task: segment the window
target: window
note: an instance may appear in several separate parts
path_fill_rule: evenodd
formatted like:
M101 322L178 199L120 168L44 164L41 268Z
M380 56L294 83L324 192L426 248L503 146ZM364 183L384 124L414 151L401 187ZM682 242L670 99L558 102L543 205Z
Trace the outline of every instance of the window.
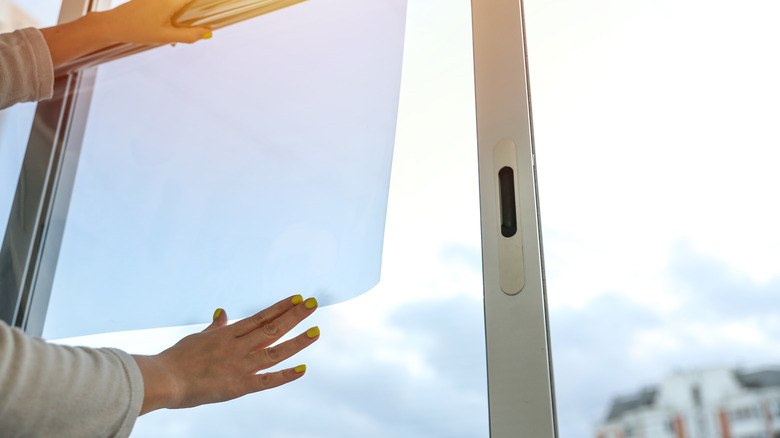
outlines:
M474 13L478 29L474 31L479 38L475 51L478 72L476 95L480 100L479 106L486 114L495 114L499 110L503 116L496 119L499 123L493 123L494 117L478 118L481 125L478 152L484 159L492 156L492 160L480 159L480 178L498 178L493 174L493 166L501 165L499 169L509 168L513 170L502 180L501 188L508 191L502 193L504 201L514 194L515 202L503 203L500 218L495 209L498 198L496 190L491 184L481 184L480 200L482 216L481 220L472 220L474 225L481 222L485 239L482 240L484 263L473 257L473 247L461 241L465 235L457 232L453 235L455 224L469 216L453 214L450 210L463 201L466 190L450 191L458 186L455 182L444 182L439 172L432 173L428 161L422 167L426 176L436 187L432 194L424 189L424 185L414 183L409 200L416 200L418 196L424 197L424 204L414 212L413 223L405 223L408 229L417 232L416 225L425 225L425 220L416 216L425 211L425 207L432 207L430 214L431 226L423 227L420 232L426 233L413 243L418 255L425 256L426 263L438 256L458 267L456 276L449 272L443 277L447 281L458 278L458 283L446 288L447 294L457 290L458 296L467 300L475 298L459 289L473 280L460 281L460 276L471 277L468 267L487 266L489 275L486 275L485 313L488 323L486 332L481 332L485 327L481 324L476 327L466 324L466 321L481 321L483 314L478 297L473 304L466 306L475 319L451 316L459 311L445 311L446 316L436 315L446 320L439 321L431 314L445 307L439 301L446 295L439 295L429 283L422 289L418 283L419 276L407 276L414 284L405 288L402 296L413 297L411 305L431 299L440 305L427 312L418 312L426 323L438 323L433 335L417 327L413 321L401 326L409 327L415 336L397 335L387 338L379 352L372 353L370 358L376 361L391 361L394 370L402 369L413 375L434 376L430 392L422 384L422 394L448 397L447 401L458 406L440 415L431 409L431 405L439 409L449 406L426 399L419 400L421 385L408 385L408 379L388 380L388 373L372 374L373 379L355 383L356 386L341 385L321 391L330 398L333 391L342 391L348 394L370 386L372 396L382 388L372 387L370 382L380 380L398 383L391 387L402 391L403 397L392 397L378 400L378 403L391 402L400 409L389 425L369 421L372 420L366 415L372 413L376 406L361 401L358 412L348 406L331 403L329 406L336 409L343 407L339 414L329 418L338 418L340 422L361 434L376 436L375 430L386 430L390 436L429 436L433 427L443 431L446 436L457 436L461 432L464 436L487 434L487 419L479 416L479 405L484 404L484 388L471 390L484 384L484 372L473 374L471 372L455 376L449 359L456 358L459 363L465 362L462 357L470 357L475 360L464 364L470 371L478 369L481 354L464 354L464 347L473 342L464 339L484 342L485 339L489 358L492 355L495 359L490 372L492 383L490 397L494 399L491 412L491 430L495 435L512 434L516 435L555 436L555 412L554 409L548 344L547 344L546 302L544 296L543 272L541 268L541 243L539 238L533 147L531 142L530 114L527 95L526 71L523 63L511 63L508 68L503 61L496 65L492 57L497 51L507 53L503 59L523 59L524 41L522 39L505 39L504 29L521 34L520 15L516 4L485 7L477 4L477 8L485 8ZM111 129L113 137L107 131L99 116L88 115L84 107L90 94L93 97L93 110L101 105L101 94L113 92L119 98L133 87L121 88L118 84L130 80L144 71L151 76L160 72L158 68L149 68L142 60L150 61L156 55L171 48L164 47L126 60L120 60L95 70L88 70L79 76L89 83L78 88L86 93L80 93L75 98L73 117L85 119L78 126L84 129L82 137L73 142L73 145L84 146L78 174L72 165L68 168L75 179L75 192L62 242L62 252L56 266L56 278L53 263L61 244L46 246L46 251L55 251L54 258L43 257L49 263L47 272L55 288L50 297L46 295L45 302L52 298L44 331L53 334L59 329L71 330L72 326L64 322L64 317L57 317L62 305L73 305L76 302L88 302L82 299L71 301L61 293L64 290L71 294L75 286L88 288L90 284L102 280L90 272L80 271L79 261L87 261L92 254L85 246L80 251L74 241L98 246L105 243L115 251L105 251L104 254L119 255L129 262L125 267L133 268L132 263L144 254L137 251L123 251L124 246L92 238L86 235L95 232L100 235L101 230L88 229L79 225L79 211L90 203L85 201L102 187L87 183L90 177L90 166L95 164L90 155L96 151L94 144L109 148L119 142L135 141L135 144L145 146L160 141L163 147L170 145L173 130L182 135L193 135L178 119L169 126L161 123L181 114L161 111L174 93L169 92L187 82L186 80L169 82L166 87L156 87L153 84L139 92L138 98L124 106L112 109L113 117L149 129L147 133L140 130L127 130L127 126L118 125L116 130ZM442 118L442 112L425 113L433 116L424 126L409 122L415 137L415 147L426 144L421 130L442 122L441 128L429 143L439 145L443 149L435 154L435 158L446 161L442 167L444 173L456 170L459 181L468 181L463 170L474 163L476 156L472 153L471 164L458 164L452 161L454 146L470 137L461 133L446 142L451 133L456 132L452 127L452 120L464 121L457 126L469 129L473 136L474 117L471 109L466 117L449 114ZM451 109L456 96L457 102L468 102L467 108L473 109L473 95L467 84L473 83L469 64L472 54L467 50L450 58L436 69L437 75L427 80L422 88L442 90L446 96L446 108ZM262 99L250 103L248 94L232 93L239 98L233 103L248 111L230 113L219 112L220 105L203 105L213 110L223 124L231 116L250 113L265 103ZM166 220L144 222L159 233L159 239L148 239L152 244L163 244L170 237L169 229L178 232L180 226L189 226L188 217L183 224L180 220L167 228L156 226ZM165 192L165 185L160 188L166 195L158 205L163 208L176 208L179 197L197 196L203 193L190 190L186 194L177 193L177 190ZM442 23L445 28L455 23L467 32L468 29L468 5L462 4L462 9L447 16L446 23ZM492 225L507 217L513 221L513 232L516 225L517 231L496 239ZM102 202L103 210L96 211L96 215L110 216L118 203L132 203L135 200L130 196L122 196L121 199ZM113 276L117 287L122 287L121 281L139 281L138 270L115 271L121 275ZM391 348L394 341L402 344L420 343L415 351L420 354L404 355ZM213 122L198 112L188 119L196 131ZM84 314L91 314L103 324L112 324L112 312L89 312L88 308L80 309ZM381 20L372 24L385 25L396 17L401 10L391 8L382 10ZM180 417L155 424L155 435L161 430L175 430L177 423L185 417ZM156 101L145 101L144 111L132 110L132 105L144 104L144 97L139 93L152 91L162 96ZM361 86L366 81L374 82L389 71L383 68L380 75L367 75L352 82L350 86ZM453 348L449 350L438 350L436 347L444 343L431 341L444 334L457 343L450 344ZM108 177L139 186L147 182L137 177L123 179L120 171ZM223 129L223 136L217 140L233 139L247 133L241 130ZM442 235L448 236L437 242L436 249L425 251L422 244L425 238L439 239ZM286 111L290 115L295 102L286 101L272 109L276 111ZM442 5L434 5L423 14L442 18ZM416 314L404 306L404 313L388 315L406 321ZM320 317L322 320L347 324L323 309ZM434 268L418 262L413 268L424 270L426 275L437 275ZM300 74L309 74L304 68L283 77L284 82L298 79ZM435 356L435 363L448 365L435 367L434 370L442 370L439 375L432 372L427 360L431 355ZM430 33L432 26L429 20L419 20L421 32ZM432 108L429 102L412 102L412 107L428 111ZM117 263L113 257L103 257L91 264L94 265ZM186 273L177 277L167 279L173 285L189 280ZM197 257L198 251L185 254L185 257L172 257L174 261L192 261L193 254ZM39 302L33 303L31 314L40 318L38 309L47 307ZM335 27L338 30L326 36L339 36L340 32L348 32L355 29L350 27ZM370 34L377 29L358 22L356 27ZM518 405L520 396L526 399L521 412L506 408ZM351 38L353 44L370 44L371 38ZM331 88L312 87L311 93L329 93L333 91ZM468 66L462 73L453 75L453 64ZM372 126L355 123L357 132L371 131ZM185 164L194 157L183 154L170 162L179 160ZM201 175L208 183L219 184L208 172ZM468 49L468 36L453 39ZM116 167L95 166L98 171L108 172L121 168ZM505 83L511 90L504 88L498 94L493 84ZM129 228L138 225L128 221L129 224L115 223L116 228ZM457 416L457 421L451 419L455 412L469 412L472 416ZM153 247L146 255L158 256L161 248ZM497 18L511 18L503 26L496 26ZM362 300L364 302L372 295L366 294L351 302L354 305ZM176 53L189 53L193 48L176 48ZM166 300L164 294L158 294L152 301L157 302ZM506 101L517 103L508 111L503 106ZM311 107L299 104L295 110L310 111ZM470 388L456 397L451 390ZM297 43L300 35L294 35L285 42ZM442 53L439 50L428 52L427 59ZM217 160L207 164L218 167L226 162ZM151 314L171 307L149 308ZM158 278L149 278L148 285L159 284ZM392 90L386 87L380 87L379 92L390 94ZM193 275L204 275L204 270L192 269ZM419 95L421 90L413 86L411 95ZM204 89L197 92L198 99L209 92ZM298 136L307 130L287 130ZM156 64L165 65L166 58L152 61ZM225 48L221 55L229 54L235 47ZM217 63L208 67L219 70L224 65ZM170 149L160 149L155 153L170 154ZM241 179L240 174L230 173L229 178ZM164 113L156 117L150 116L155 110ZM277 29L281 31L272 36L277 38L287 28ZM104 75L114 67L116 75ZM197 238L179 240L200 243ZM191 317L193 320L202 320L202 314ZM458 330L465 330L465 336L457 336ZM360 355L338 355L350 359ZM237 287L236 284L219 285L220 287ZM201 60L196 55L192 61L196 64ZM194 93L195 87L188 87L187 92ZM279 16L295 9L287 9L276 16ZM359 4L360 7L370 8L365 2ZM365 105L374 104L375 100L363 102ZM143 207L148 207L146 202L135 204ZM514 206L514 212L507 210L506 206ZM282 408L283 402L277 402L276 408ZM346 424L342 419L349 418L352 423ZM493 137L499 136L498 148ZM484 354L485 344L480 345L481 352ZM140 138L151 133L151 139ZM144 284L132 291L143 290ZM355 12L352 9L344 8L347 13ZM424 290L428 295L421 295L418 291ZM350 307L341 306L342 313ZM224 276L228 282L232 278L230 275ZM211 142L222 146L223 141ZM151 336L162 338L158 332ZM290 276L293 279L310 277ZM59 191L55 200L61 200ZM33 302L39 294L33 293ZM297 412L291 407L285 411ZM479 274L474 277L479 284ZM116 237L109 233L102 236ZM326 111L328 115L333 115L333 111ZM508 242L504 238L510 238L515 240ZM383 415L387 415L387 409L383 409ZM123 313L129 308L121 307ZM159 78L163 83L168 78ZM321 428L316 428L321 437ZM435 44L427 45L439 49ZM319 53L312 54L314 60ZM276 91L274 87L264 89ZM199 137L192 140L204 141ZM271 84L278 87L285 84ZM191 152L197 156L197 149ZM152 178L154 174L143 175ZM213 185L204 184L207 189ZM411 404L410 397L416 398ZM268 31L268 26L260 30ZM479 254L479 244L475 253ZM347 330L350 334L357 330ZM209 265L206 270L215 268ZM512 333L520 334L513 338ZM315 4L312 0L306 4ZM447 324L456 324L457 328ZM305 88L305 81L300 83ZM359 118L363 113L356 113ZM70 275L70 282L65 280ZM333 307L332 312L339 312ZM359 327L366 327L366 322ZM235 213L240 217L242 212ZM143 434L141 429L136 433ZM380 63L379 67L387 67ZM289 65L281 64L282 68ZM129 67L124 71L120 68ZM470 183L475 184L476 178ZM223 45L228 38L223 39ZM222 34L228 36L227 31ZM197 102L197 98L190 101Z
M473 90L468 9L464 3L457 8L438 9L432 5L416 12L424 17L447 10L448 20L438 25L442 32L454 32L453 54L445 56L423 43L407 45L405 78L396 137L384 248L382 280L373 290L345 303L321 308L307 324L319 324L323 340L295 359L309 364L307 378L287 388L240 399L227 404L151 414L138 420L133 436L193 436L196 432L238 436L256 428L258 413L278 421L264 421L267 436L449 436L476 437L488 435L484 318L482 291ZM136 284L117 287L144 288L150 269L126 270L139 251L119 251L117 228L133 236L149 234L139 247L163 251L194 243L190 254L203 247L213 263L220 263L225 254L214 254L205 243L169 236L183 226L161 214L152 220L138 220L145 213L131 208L147 205L152 196L160 212L189 201L192 207L215 202L224 206L241 203L220 198L240 194L260 196L270 189L257 182L256 166L248 164L247 151L232 144L230 119L265 112L262 99L248 99L254 89L241 94L241 110L225 111L200 103L174 124L167 108L150 108L150 113L134 115L123 102L127 81L156 72L169 56L183 48L178 45L100 66L57 271L45 331L73 328L67 305L76 287L112 288L118 276ZM196 326L63 340L70 343L119 346L132 351L158 351ZM204 183L195 199L187 199L189 185L175 181L195 155L212 152L217 158L208 162L238 170L218 173L243 182L219 191ZM184 149L173 140L177 150L162 150L156 142L173 125L173 136L196 136L186 131L207 123L218 125L217 142L204 141L205 147ZM408 37L412 42L430 33L432 24L420 16L411 22ZM121 180L128 194L117 200L100 192L113 177ZM238 234L275 220L274 215L255 211ZM131 194L146 177L154 179L161 175L168 179L141 196ZM193 55L217 40L230 45L230 32L215 32L214 39L192 46ZM256 287L257 280L225 281L218 288ZM215 231L223 232L221 224L235 219L232 210L221 208ZM225 276L258 275L248 269L230 265ZM184 263L174 266L186 277L204 270ZM213 309L200 307L194 314L198 321L206 320ZM226 307L229 316L242 311L217 300L213 305ZM220 184L213 175L199 174L211 184ZM181 219L201 213L183 209ZM113 316L99 311L95 317L107 320ZM213 232L206 221L201 234ZM200 113L205 107L221 116ZM300 421L302 413L310 413L309 421ZM94 257L95 248L102 247L102 256ZM257 29L260 25L248 21L246 27ZM136 63L149 68L138 73ZM114 269L110 275L93 271ZM236 25L234 33L248 31ZM196 84L203 81L200 69Z
M0 111L0 230L4 235L12 205L26 146L33 120L35 109L35 103L25 103L9 108Z
M4 235L15 192L22 163L34 116L36 103L24 103L0 111L0 233ZM59 2L51 0L41 1L18 0L10 1L0 1L0 8L4 16L0 18L0 32L9 32L17 29L34 26L39 27L50 26L57 23L57 14L59 10Z

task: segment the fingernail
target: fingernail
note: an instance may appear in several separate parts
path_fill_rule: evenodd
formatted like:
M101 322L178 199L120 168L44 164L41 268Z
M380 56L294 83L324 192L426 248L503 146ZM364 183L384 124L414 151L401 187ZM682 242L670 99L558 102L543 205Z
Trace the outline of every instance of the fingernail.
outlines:
M316 337L320 335L320 331L318 327L317 326L310 328L306 333L309 339Z
M213 316L213 320L216 320L221 314L223 310L224 309L219 308L214 312Z
M294 305L301 304L299 303L303 302L303 299L301 295L295 295L291 300Z
M294 368L294 371L297 373L303 373L305 370L306 372L306 365L299 365Z
M209 32L204 35L203 35L202 39L208 39L212 38L213 34L212 32Z
M311 309L315 308L318 304L316 299L314 298L310 298L306 300L304 304L307 309Z

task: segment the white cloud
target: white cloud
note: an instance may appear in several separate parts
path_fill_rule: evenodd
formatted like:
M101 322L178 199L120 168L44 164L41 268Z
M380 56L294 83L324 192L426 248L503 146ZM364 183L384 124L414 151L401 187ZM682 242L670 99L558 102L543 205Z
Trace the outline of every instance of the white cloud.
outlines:
M780 366L780 319L776 313L780 288L780 273L767 283L761 283L724 261L682 242L676 245L673 253L666 257L670 264L661 273L670 293L676 296L677 305L668 307L650 305L621 290L604 293L579 306L559 306L551 312L552 343L562 436L584 436L592 432L592 426L603 419L612 397L636 391L644 386L658 383L663 376L676 369L718 366Z

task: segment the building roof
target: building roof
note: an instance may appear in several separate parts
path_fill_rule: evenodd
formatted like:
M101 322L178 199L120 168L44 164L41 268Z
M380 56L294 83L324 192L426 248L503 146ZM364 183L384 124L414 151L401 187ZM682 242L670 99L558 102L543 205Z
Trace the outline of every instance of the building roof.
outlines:
M659 391L658 387L648 387L636 393L624 396L617 397L613 399L606 421L609 422L618 420L629 412L652 406L655 402ZM738 370L729 370L742 388L750 390L765 388L780 388L780 368L776 369L767 369L749 372Z
M652 405L654 401L658 391L656 387L651 387L644 389L638 393L627 396L618 397L613 400L609 413L607 417L607 421L611 421L617 419L627 412L634 410L638 408Z
M741 385L746 388L757 388L776 387L780 387L780 370L762 370L764 371L750 372L735 371L735 376Z

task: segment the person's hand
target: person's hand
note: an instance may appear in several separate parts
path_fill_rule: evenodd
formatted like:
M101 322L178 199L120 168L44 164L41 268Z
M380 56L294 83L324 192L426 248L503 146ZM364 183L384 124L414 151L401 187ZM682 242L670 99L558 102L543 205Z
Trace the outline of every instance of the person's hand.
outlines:
M177 27L172 24L172 16L192 0L132 0L111 10L90 13L74 21L51 27L40 29L49 48L54 69L79 57L119 43L147 44L152 45L182 42L192 43L212 36L211 29L207 27Z
M132 0L106 12L102 12L111 24L111 32L115 41L143 44L164 44L180 42L191 43L211 36L211 29L207 27L175 27L172 22L172 16L193 0Z
M271 373L257 374L261 370L269 368L301 351L319 338L319 329L314 327L295 337L277 345L273 345L277 340L316 310L317 302L313 297L304 302L299 294L285 299L250 317L227 326L227 314L219 308L215 314L213 323L202 332L187 336L172 347L155 356L133 356L142 372L145 392L141 414L162 408L183 408L230 400L251 393L279 386L304 376L306 366L302 365Z

